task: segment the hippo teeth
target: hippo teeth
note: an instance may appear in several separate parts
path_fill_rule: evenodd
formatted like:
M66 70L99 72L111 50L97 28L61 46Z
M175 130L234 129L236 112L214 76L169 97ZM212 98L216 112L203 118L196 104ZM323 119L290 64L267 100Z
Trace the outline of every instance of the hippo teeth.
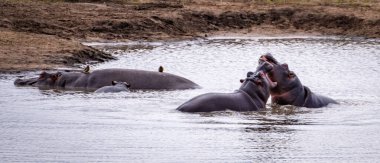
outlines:
M276 87L277 86L277 82L270 82L272 83L272 87Z
M277 86L277 82L273 82L269 77L268 74L265 74L264 76L268 82L270 88L273 88Z

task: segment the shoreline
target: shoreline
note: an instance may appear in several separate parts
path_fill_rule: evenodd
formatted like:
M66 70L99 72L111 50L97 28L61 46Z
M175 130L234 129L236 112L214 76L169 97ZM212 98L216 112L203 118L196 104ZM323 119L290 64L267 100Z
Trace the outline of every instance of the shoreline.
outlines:
M111 54L107 54L97 49L84 45L84 42L95 42L164 41L173 41L188 40L205 37L226 36L246 36L250 37L261 36L267 37L276 36L327 36L347 37L380 38L380 4L372 6L352 6L281 4L274 4L255 5L244 3L220 3L212 1L201 1L196 3L180 4L170 2L166 3L147 3L129 4L107 3L79 3L57 2L44 2L33 0L27 0L19 2L5 1L0 2L0 36L0 72L17 72L21 71L78 67L78 64L87 64L103 62L115 59Z

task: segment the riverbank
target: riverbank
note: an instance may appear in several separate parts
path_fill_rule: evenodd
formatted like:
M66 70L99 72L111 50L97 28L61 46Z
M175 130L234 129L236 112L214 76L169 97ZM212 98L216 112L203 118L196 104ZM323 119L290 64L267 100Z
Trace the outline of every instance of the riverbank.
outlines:
M2 0L0 4L0 36L0 72L46 69L51 69L59 67L71 67L78 63L86 64L93 61L102 62L113 58L112 56L98 50L79 44L83 41L93 41L116 40L120 41L139 40L176 40L232 33L248 35L291 35L295 34L314 35L335 35L351 37L361 37L380 38L380 10L379 3L359 4L304 4L266 3L262 4L215 1L182 2L140 3L115 2L111 3L76 3L43 1L12 1Z

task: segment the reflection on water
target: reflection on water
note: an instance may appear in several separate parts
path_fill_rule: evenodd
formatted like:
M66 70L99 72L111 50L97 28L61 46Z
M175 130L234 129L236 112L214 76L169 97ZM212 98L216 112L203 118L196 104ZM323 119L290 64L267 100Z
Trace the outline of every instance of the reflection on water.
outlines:
M308 162L375 162L380 159L380 86L379 82L380 78L380 41L348 38L312 38L308 37L290 38L240 38L215 38L207 40L149 43L140 42L124 43L87 43L101 48L118 56L118 60L96 65L92 69L111 68L132 68L156 71L161 64L167 72L189 78L203 87L202 89L177 91L136 91L111 94L95 94L91 92L52 90L41 90L29 87L15 87L12 82L19 76L34 76L39 72L32 72L16 75L0 75L0 127L0 161L5 162L55 162L59 161L76 162L94 162L98 161L117 162L257 162L291 161ZM239 79L244 78L246 72L256 69L258 56L271 51L279 61L288 63L290 68L297 73L303 84L309 86L313 91L336 99L340 104L317 109L312 109L289 106L271 106L268 101L267 111L238 113L233 111L193 114L177 112L175 108L192 97L207 92L230 92L239 87Z

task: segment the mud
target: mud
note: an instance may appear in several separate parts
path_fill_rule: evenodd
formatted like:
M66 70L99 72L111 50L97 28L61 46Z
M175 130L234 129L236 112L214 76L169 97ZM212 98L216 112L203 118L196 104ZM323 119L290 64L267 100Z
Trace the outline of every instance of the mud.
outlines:
M22 33L53 36L57 39L80 41L97 40L166 40L185 39L230 32L249 34L271 34L275 33L288 34L300 33L324 35L337 35L353 37L361 37L380 38L380 14L378 6L329 6L307 5L255 5L243 3L235 3L221 4L215 3L209 4L189 3L183 4L167 2L130 4L120 3L71 3L63 2L51 3L36 1L17 2L9 1L0 1L0 29ZM69 65L73 63L83 63L87 55L74 55L79 52L70 50L68 51L58 51L57 56L61 56L61 53L70 53L74 56L82 56L78 58L56 57L62 59L69 59L65 62ZM101 56L94 58L110 59L100 52L95 52Z

